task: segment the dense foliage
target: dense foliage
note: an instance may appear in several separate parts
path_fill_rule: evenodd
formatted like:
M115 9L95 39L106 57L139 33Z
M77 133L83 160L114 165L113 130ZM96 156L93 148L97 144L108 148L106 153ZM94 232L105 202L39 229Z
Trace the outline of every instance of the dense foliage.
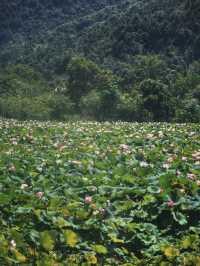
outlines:
M0 1L0 114L7 117L13 117L21 119L52 119L61 120L78 119L144 121L200 122L200 2L196 0L128 0L111 0L91 1L87 0L67 1L40 1L32 0L26 1L17 0L13 1Z
M163 123L136 124L126 123L82 123L19 122L6 120L0 122L0 147L1 151L0 166L1 171L0 176L0 265L29 265L46 266L83 265L132 266L157 265L168 266L177 265L200 266L200 126L192 124L174 125Z

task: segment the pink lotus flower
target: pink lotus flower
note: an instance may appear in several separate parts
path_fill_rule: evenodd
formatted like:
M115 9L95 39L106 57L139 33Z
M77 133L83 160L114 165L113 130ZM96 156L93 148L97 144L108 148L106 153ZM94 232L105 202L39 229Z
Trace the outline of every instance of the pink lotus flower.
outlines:
M149 166L149 164L147 162L143 161L140 162L140 167L144 167L144 168Z
M42 191L38 192L37 191L36 196L39 200L40 199L44 196L44 192L40 192Z
M168 163L172 163L174 161L174 157L169 157L167 160Z
M61 152L65 149L65 145L60 145L59 148L60 153Z
M187 157L183 156L182 159L182 161L187 161Z
M15 240L11 240L10 242L11 248L14 248L12 249L16 248L16 244Z
M164 191L163 187L162 189L161 187L159 190L159 193L163 193Z
M196 183L199 188L200 186L200 180L197 180Z
M21 187L19 187L23 190L27 188L29 186L25 183L21 184Z
M92 186L91 189L92 192L96 192L97 191L97 187L96 186Z
M84 201L86 205L87 204L91 204L92 202L92 197L90 196L86 196Z
M107 200L106 202L107 206L111 206L111 204L110 200Z
M15 140L13 140L12 143L14 145L18 145L18 142Z
M12 165L8 168L9 172L16 172L16 167L13 165Z
M170 168L170 164L165 163L164 165L163 163L163 168L168 169Z
M127 151L131 148L129 146L125 144L121 144L120 147L123 151Z
M196 175L191 173L187 174L187 177L191 180L195 180L196 179Z
M149 139L152 139L154 136L154 134L148 134L145 136Z
M104 208L100 208L99 211L100 214L103 215L105 214L105 209Z
M193 159L196 160L200 160L200 151L196 151L198 152L194 152L192 155Z
M169 200L167 203L167 206L171 208L173 208L175 206L175 202L173 200Z
M176 176L180 176L181 174L181 173L178 169L176 172Z

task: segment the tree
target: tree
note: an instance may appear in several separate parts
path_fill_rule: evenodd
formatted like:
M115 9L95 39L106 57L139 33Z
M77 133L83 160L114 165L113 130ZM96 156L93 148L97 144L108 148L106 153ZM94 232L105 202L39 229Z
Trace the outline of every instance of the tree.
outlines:
M79 57L73 57L67 68L67 72L69 85L69 94L72 100L76 103L78 103L80 99L83 95L85 95L90 91L97 86L98 78L98 76L101 71L97 65L91 61L86 59L87 58Z
M199 123L200 121L200 103L197 99L188 97L189 98L184 99L181 103L179 107L176 111L175 117L174 121L177 122L188 122Z
M101 95L99 91L95 90L91 90L87 95L81 97L80 102L80 107L82 115L87 118L98 119L100 115L101 109Z
M170 121L170 119L173 113L173 98L170 92L169 91L168 86L162 83L161 81L149 79L147 79L140 83L140 88L139 88L142 94L143 100L143 108L147 110L151 113L153 114L153 119L156 121Z
M144 111L142 107L142 98L138 91L134 91L131 93L121 93L117 107L117 111L118 119L132 122L130 121L142 121L147 120L147 121L151 120L150 116L147 117L147 113L145 112Z
M74 105L70 99L66 96L62 94L51 94L48 99L48 105L50 109L50 115L51 119L58 120L65 120L67 116L73 114L74 110Z

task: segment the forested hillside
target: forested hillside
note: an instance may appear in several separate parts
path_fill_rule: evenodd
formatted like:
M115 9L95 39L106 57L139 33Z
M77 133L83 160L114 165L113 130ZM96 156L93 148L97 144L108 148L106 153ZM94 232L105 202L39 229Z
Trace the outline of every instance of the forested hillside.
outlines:
M78 119L148 121L200 122L200 2L196 0L99 0L78 0L74 1L40 0L21 0L7 1L3 0L0 4L0 110L1 116L23 119L51 119L59 120Z
M1 43L9 40L16 36L16 34L20 34L27 38L27 37L32 38L33 34L44 33L57 26L67 22L81 17L91 13L92 12L97 11L109 5L119 2L119 0L104 0L100 1L94 0L74 0L76 1L69 0L61 1L55 0L44 0L40 1L36 0L20 0L10 1L2 0L0 8L1 20L0 30L1 32Z

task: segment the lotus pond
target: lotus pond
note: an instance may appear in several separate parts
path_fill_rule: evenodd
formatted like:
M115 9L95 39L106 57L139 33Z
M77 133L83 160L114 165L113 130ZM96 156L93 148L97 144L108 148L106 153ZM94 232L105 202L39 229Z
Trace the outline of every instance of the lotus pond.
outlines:
M150 265L170 266L174 265L199 266L200 262L200 125L187 124L147 123L106 123L84 122L65 123L35 122L18 122L14 120L1 120L0 125L0 265L72 266L81 265L125 266Z

